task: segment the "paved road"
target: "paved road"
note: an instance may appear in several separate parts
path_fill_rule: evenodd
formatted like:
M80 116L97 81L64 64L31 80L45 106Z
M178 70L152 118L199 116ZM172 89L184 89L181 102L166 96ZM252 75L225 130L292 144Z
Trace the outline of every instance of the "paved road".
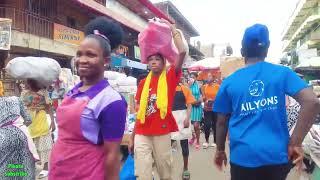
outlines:
M230 178L229 167L222 172L219 171L214 167L213 162L213 157L215 150L215 148L203 149L196 151L194 147L190 147L191 152L190 153L190 157L189 168L191 175L191 179L194 180L229 180ZM179 147L178 149L179 151L174 153L174 162L175 166L174 171L175 172L174 176L174 180L180 180L182 175L182 156ZM304 174L303 174L301 179L300 179L300 175L294 170L292 170L287 179L287 180L308 180Z
M219 171L214 167L213 162L213 156L216 148L201 149L197 152L194 147L190 147L189 169L191 173L191 179L194 180L230 180L229 167L222 172ZM183 163L182 158L180 146L180 143L178 143L178 151L173 153L174 159L174 173L173 180L181 180L183 167L182 164ZM287 179L287 180L308 180L308 178L305 178L305 175L300 179L300 175L293 170L289 175ZM160 180L156 176L155 180ZM47 180L45 177L44 179L40 179L43 180ZM39 169L37 169L38 174L39 173Z

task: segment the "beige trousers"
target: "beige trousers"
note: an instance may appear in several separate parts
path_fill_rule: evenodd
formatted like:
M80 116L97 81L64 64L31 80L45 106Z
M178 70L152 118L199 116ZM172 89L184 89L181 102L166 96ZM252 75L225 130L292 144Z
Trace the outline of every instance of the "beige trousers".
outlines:
M172 180L172 160L173 162L171 147L171 138L170 134L166 135L158 136L153 136L135 135L135 147L134 151L135 163L135 175L137 176L137 180L152 180L153 163L155 163L156 169L159 175L161 180Z

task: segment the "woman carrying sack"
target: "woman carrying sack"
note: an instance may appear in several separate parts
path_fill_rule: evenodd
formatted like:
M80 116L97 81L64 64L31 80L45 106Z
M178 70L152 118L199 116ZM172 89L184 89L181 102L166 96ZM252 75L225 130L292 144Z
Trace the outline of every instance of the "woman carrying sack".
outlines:
M53 141L51 134L55 130L55 126L53 112L51 102L47 91L45 87L35 80L29 79L27 81L27 88L21 95L25 105L26 105L29 112L31 116L32 122L29 127L29 131L31 136L32 137L40 158L43 169L39 174L39 178L43 178L48 176L48 168L49 154L52 148ZM51 115L50 116L50 124L48 123L47 114Z
M134 152L135 164L135 173L138 180L152 180L152 165L155 161L156 168L161 180L172 180L172 162L171 139L171 132L179 131L172 113L172 106L175 94L176 87L180 79L182 72L182 67L186 54L182 33L177 30L175 26L164 20L160 22L150 23L146 30L139 35L139 44L141 49L142 59L142 63L147 63L151 71L145 79L140 82L136 96L136 101L139 107L136 124L129 143L129 151ZM160 44L172 45L172 36L175 45L178 51L176 55L171 56L167 52L173 49L165 45L164 48L151 48ZM166 70L166 60L170 60L173 64ZM163 29L164 34L156 34ZM149 33L143 34L149 31L152 37L147 37ZM153 41L158 37L158 40Z

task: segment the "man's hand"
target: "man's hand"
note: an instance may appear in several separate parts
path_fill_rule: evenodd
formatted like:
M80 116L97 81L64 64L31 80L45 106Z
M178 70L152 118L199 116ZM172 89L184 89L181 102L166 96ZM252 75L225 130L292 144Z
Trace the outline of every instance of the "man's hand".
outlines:
M189 128L190 124L190 119L188 118L186 118L183 123L184 127L185 128Z
M304 154L301 144L300 146L294 145L289 144L288 149L288 157L289 161L292 161L295 166L296 166L298 170L301 170L304 156Z
M128 146L128 148L129 154L133 154L134 152L134 139L133 135L130 135Z
M223 165L226 166L227 164L227 157L225 151L219 151L217 150L215 154L214 161L215 165L218 169L218 170L222 171L223 169Z

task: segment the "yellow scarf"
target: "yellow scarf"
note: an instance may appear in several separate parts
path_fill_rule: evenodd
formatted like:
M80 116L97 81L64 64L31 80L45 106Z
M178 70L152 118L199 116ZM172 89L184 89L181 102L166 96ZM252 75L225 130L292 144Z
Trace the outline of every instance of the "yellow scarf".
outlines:
M0 97L3 96L4 96L4 89L2 81L0 81Z
M166 69L164 69L161 74L158 81L157 90L157 98L156 103L157 107L160 111L160 116L162 120L166 117L168 105L168 91L166 75ZM137 115L137 119L140 120L140 123L143 124L145 123L146 112L148 103L150 82L151 83L152 72L150 72L147 77L143 87L142 94L141 92L140 105L139 110Z

